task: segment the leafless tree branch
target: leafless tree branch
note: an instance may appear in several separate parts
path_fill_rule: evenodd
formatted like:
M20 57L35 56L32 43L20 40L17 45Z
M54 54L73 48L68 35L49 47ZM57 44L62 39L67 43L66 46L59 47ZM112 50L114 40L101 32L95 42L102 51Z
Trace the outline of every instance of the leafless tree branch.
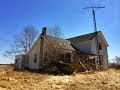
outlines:
M37 36L38 36L38 30L36 29L32 26L26 26L20 34L17 34L13 36L13 40L11 44L10 45L10 50L6 50L4 54L4 56L8 57L9 58L13 58L16 56L14 55L21 54L26 54L29 50L35 41Z
M59 38L63 38L63 34L60 27L56 25L52 26L54 27L49 27L47 30L47 35L48 35Z

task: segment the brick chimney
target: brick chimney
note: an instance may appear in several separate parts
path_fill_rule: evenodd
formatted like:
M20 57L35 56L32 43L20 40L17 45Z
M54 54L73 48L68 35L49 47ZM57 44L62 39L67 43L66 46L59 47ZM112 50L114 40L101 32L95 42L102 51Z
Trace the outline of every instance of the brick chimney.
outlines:
M41 35L42 35L43 35L43 36L41 36L40 44L40 58L39 67L41 67L44 63L44 46L45 43L44 40L45 42L44 37L45 34L46 36L46 29L48 28L44 27L43 26L42 31Z
M46 35L46 31L47 29L48 28L44 27L42 29L42 34L40 35Z

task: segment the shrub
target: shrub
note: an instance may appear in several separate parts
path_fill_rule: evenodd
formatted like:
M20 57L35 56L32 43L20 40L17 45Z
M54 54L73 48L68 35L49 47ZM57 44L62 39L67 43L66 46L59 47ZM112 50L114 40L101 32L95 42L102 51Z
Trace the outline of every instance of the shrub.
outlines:
M57 71L57 67L52 65L47 65L49 66L43 66L40 68L40 72L45 73L54 74L55 71Z
M120 64L115 63L111 63L110 66L110 68L119 69L120 69Z
M71 64L59 64L58 67L58 71L59 73L57 74L64 74L68 75L73 73L75 70L72 66Z
M61 63L63 64L59 63L55 63L53 64L41 67L40 70L40 72L45 73L57 75L62 75L63 74L68 75L72 74L75 70L75 69L72 64L68 63Z

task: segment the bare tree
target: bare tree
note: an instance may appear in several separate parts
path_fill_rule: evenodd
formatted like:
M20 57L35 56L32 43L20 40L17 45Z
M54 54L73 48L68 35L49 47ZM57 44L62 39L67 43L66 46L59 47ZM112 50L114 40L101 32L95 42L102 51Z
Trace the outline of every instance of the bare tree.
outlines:
M23 31L19 34L14 36L14 43L18 48L19 46L19 49L23 50L24 53L27 53L33 44L38 34L38 31L32 26L26 26Z
M11 41L10 48L10 49L5 51L3 55L6 57L10 59L14 59L15 55L22 53L21 52Z
M54 27L49 27L47 30L47 35L48 35L59 38L63 38L63 34L60 27L56 25L52 26Z
M116 64L120 65L120 57L117 56L113 59Z
M36 29L32 26L26 26L20 34L18 34L14 35L13 40L10 45L10 50L6 50L4 54L4 56L11 58L15 57L16 54L26 54L32 46L35 41L35 40L38 35L38 30Z

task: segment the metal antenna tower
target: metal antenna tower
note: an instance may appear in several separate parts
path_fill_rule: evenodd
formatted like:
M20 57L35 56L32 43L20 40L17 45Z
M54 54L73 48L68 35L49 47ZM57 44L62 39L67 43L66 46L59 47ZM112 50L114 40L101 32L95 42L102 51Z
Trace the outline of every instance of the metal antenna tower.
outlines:
M86 7L82 9L92 9L93 20L94 30L94 31L96 35L95 34L96 38L95 36L96 48L96 53L97 57L96 64L96 69L99 69L99 63L100 59L99 52L99 44L98 37L97 32L98 34L97 30L96 19L95 9L99 9L104 8L106 7L97 6L99 7L94 6L96 7L92 6L93 7Z

